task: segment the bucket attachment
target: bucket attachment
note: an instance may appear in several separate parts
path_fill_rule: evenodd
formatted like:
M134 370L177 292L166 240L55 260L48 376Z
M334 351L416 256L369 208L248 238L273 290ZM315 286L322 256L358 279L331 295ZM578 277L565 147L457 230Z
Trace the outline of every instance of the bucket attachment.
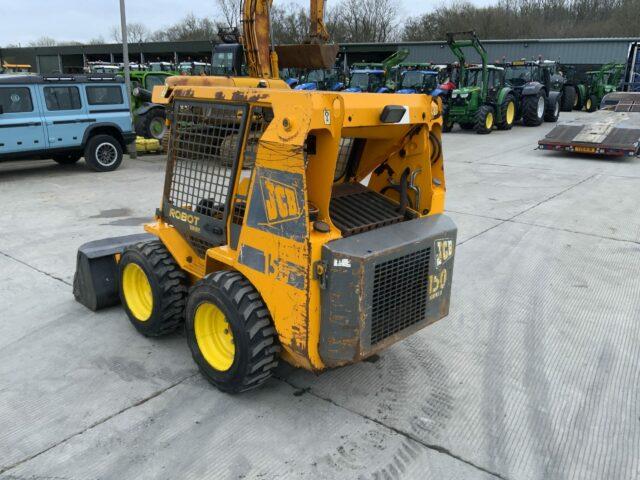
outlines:
M278 56L278 63L280 68L299 68L315 70L320 69L326 70L334 67L337 56L339 50L339 46L335 44L302 44L298 45L284 45L276 46L275 49Z
M123 252L126 247L139 243L154 240L155 236L148 234L136 234L122 237L104 239L83 244L78 250L76 270L73 283L73 292L76 300L91 310L95 311L119 304L118 266L115 255Z

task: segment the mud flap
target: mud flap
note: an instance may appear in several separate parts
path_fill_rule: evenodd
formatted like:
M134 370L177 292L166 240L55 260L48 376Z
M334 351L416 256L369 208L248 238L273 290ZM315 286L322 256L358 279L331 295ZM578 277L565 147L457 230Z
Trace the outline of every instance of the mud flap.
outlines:
M120 237L110 238L94 241L84 244L78 249L76 270L73 283L73 291L75 300L94 311L119 304L117 265L115 255L123 252L126 247L139 243L153 240L157 237L145 233Z

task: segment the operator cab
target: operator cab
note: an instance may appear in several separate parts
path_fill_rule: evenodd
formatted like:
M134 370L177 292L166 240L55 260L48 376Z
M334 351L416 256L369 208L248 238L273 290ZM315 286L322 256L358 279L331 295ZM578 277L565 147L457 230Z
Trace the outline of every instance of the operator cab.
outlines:
M409 70L402 73L400 85L400 89L396 93L430 93L437 88L438 80L438 72L427 70Z
M383 93L382 90L386 90L385 81L385 70L354 70L351 74L349 82L349 87L344 91L355 93L365 92L374 93Z

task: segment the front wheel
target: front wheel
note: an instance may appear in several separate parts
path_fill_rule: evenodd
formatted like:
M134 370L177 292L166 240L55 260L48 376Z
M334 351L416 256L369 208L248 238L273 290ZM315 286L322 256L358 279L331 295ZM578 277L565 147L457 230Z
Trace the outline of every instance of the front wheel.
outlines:
M598 108L598 101L596 95L592 95L587 98L585 105L585 108L587 112L593 112L597 110Z
M85 160L88 166L93 170L99 172L107 172L116 170L122 162L123 158L123 150L119 141L110 135L101 134L90 138L85 147Z
M539 126L543 121L545 110L545 99L542 93L526 96L523 101L523 113L522 118L524 126Z
M127 248L122 254L119 264L119 286L121 302L132 324L141 334L151 337L160 336L174 331L183 323L188 282L187 275L180 268L164 245L159 240L135 245Z
M513 95L507 94L503 102L500 106L500 119L497 123L498 130L510 130L514 124L516 113L516 108L515 99Z
M234 271L219 271L208 276L196 283L189 295L186 312L186 324L187 340L195 362L206 379L220 390L231 393L238 393L258 387L269 379L278 363L280 348L277 335L268 310L255 287L239 273Z
M495 122L494 111L492 107L488 105L482 105L476 114L474 129L478 134L489 134L492 130Z
M544 117L545 122L557 122L560 114L560 103L558 97L554 100L549 99L545 112Z
M153 108L144 114L140 115L136 118L136 134L145 138L154 139L161 141L167 129L166 124L166 117L165 110L161 108Z

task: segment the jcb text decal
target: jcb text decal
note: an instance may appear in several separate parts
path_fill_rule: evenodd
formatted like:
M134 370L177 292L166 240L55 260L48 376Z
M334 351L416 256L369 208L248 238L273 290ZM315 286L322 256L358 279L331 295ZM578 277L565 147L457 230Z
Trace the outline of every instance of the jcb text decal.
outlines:
M439 268L452 258L454 254L454 243L452 239L448 239L435 240L436 256L436 268Z
M272 225L297 219L301 216L302 212L297 197L296 190L284 184L268 178L262 177L260 181L265 212L266 214L267 225Z

